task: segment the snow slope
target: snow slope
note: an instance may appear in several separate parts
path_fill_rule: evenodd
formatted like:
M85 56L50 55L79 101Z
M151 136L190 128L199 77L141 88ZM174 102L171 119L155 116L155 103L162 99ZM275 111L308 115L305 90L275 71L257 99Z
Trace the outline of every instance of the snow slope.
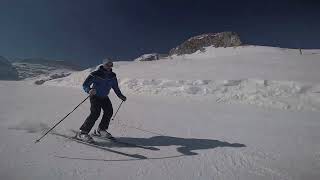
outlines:
M174 57L170 60L163 60L151 62L124 62L116 63L114 69L121 81L120 87L128 97L128 101L124 103L117 116L111 125L110 132L121 140L145 146L151 146L158 149L154 151L145 149L121 146L104 142L102 145L113 150L131 154L138 154L145 157L143 160L90 147L70 141L58 136L48 135L38 145L32 142L41 136L41 132L56 123L87 96L80 89L82 81L92 69L74 73L63 79L48 81L42 87L23 82L12 82L0 81L0 175L1 179L46 179L50 180L57 179L113 179L117 180L130 179L154 180L171 179L209 179L228 180L239 179L243 180L272 179L298 180L303 179L318 180L320 176L320 145L318 99L317 89L319 81L318 60L317 49L307 55L299 56L296 51L264 47L241 47L238 54L232 55L221 51L233 51L233 49L207 49L207 53L213 51L217 56L208 58L208 53ZM54 132L62 134L72 134L71 130L77 130L89 112L88 100L56 128ZM110 97L115 108L120 104L120 100L111 92ZM289 103L293 108L285 108L269 102L281 102ZM233 99L233 94L238 95L242 93L244 98ZM213 91L206 94L201 91L206 88ZM199 87L187 91L185 87ZM262 106L248 102L262 102ZM301 102L302 109L295 108ZM251 101L252 96L257 98ZM221 101L216 97L222 97Z
M319 96L320 88L320 82L317 76L318 72L318 66L320 66L319 55L313 54L309 54L301 56L297 50L268 47L245 46L236 48L216 48L208 47L205 53L197 52L190 55L172 57L170 60L163 60L155 62L148 62L116 63L115 71L118 72L122 89L129 93L139 94L184 96L185 97L195 96L209 98L221 103L238 103L249 104L262 107L295 110L320 110L320 100ZM66 78L47 82L47 84L62 86L80 87L85 78L94 69L89 69L84 71L75 73Z

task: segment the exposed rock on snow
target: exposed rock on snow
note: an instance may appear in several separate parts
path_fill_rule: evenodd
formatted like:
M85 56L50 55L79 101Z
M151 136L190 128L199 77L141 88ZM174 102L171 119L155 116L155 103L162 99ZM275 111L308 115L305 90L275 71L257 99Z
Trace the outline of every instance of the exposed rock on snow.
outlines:
M47 81L45 84L49 85L60 86L79 87L81 87L81 86L87 76L92 72L97 69L100 65L99 66L87 69L83 71L78 72L74 72L67 77L53 80Z
M135 59L134 61L148 61L159 60L159 55L155 53L151 53L153 54L145 54Z
M72 72L66 72L68 73L64 72L59 73L61 74L53 74L48 76L48 77L40 79L41 80L37 80L36 79L35 84L40 85L47 81L55 79L57 79L69 76L71 73Z
M17 71L7 59L1 56L0 57L0 80L18 80L19 76L18 78L18 73Z
M169 54L172 55L192 54L193 53L199 50L204 51L204 47L212 46L217 47L228 47L239 46L241 45L241 41L239 36L234 32L223 32L219 33L212 33L204 34L197 36L191 38L184 42L180 45L177 47L172 49Z

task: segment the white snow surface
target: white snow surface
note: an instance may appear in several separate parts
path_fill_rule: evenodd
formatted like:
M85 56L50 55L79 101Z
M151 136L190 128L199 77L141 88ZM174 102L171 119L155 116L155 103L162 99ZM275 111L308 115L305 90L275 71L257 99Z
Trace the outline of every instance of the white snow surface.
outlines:
M249 47L227 48L216 48L208 47L205 53L197 52L191 55L179 56L172 57L170 60L163 60L160 62L124 62L116 63L115 71L118 72L119 80L121 87L126 93L138 94L161 95L165 96L169 95L186 97L195 96L209 98L221 103L238 103L249 104L262 107L295 110L320 110L320 81L316 76L320 62L317 55L309 54L302 56L298 54L298 50L274 48L275 47L261 47L247 46ZM68 77L47 82L47 84L59 86L71 86L80 88L84 80L93 69L92 68L81 72L77 72Z
M87 96L80 88L83 81L94 68L74 73L67 77L50 81L40 86L24 82L0 81L0 159L0 177L5 180L18 179L34 180L41 179L53 180L58 179L76 180L83 179L140 179L144 180L183 179L254 180L261 179L298 180L303 179L318 180L320 176L319 92L319 50L304 51L305 55L300 56L298 50L248 46L236 48L207 48L205 53L198 52L191 55L173 57L167 60L146 62L116 62L114 69L120 80L120 88L128 99L122 106L115 120L111 122L110 131L113 135L123 141L154 147L155 150L121 146L106 142L98 141L106 148L125 153L140 155L143 159L131 157L77 143L52 134L47 135L40 143L34 144L34 140L40 137L45 130L51 127L68 113ZM85 119L89 112L90 102L86 101L59 125L54 129L54 133L72 135L72 130L77 130ZM121 102L114 93L109 94L115 110Z

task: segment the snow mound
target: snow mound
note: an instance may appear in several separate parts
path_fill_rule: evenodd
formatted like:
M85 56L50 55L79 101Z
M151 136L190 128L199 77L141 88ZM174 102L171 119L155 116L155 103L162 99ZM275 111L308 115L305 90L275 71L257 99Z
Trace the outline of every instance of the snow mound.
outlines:
M290 81L274 81L254 79L234 80L165 80L161 80L153 79L149 80L143 79L125 79L121 81L120 85L122 89L128 92L139 94L184 96L193 96L215 98L217 102L226 103L241 103L254 105L263 107L284 109L301 110L320 110L320 97L317 93L320 86Z
M134 79L125 78L123 79L119 79L119 84L122 90L128 93L136 94L159 95L165 96L169 95L174 96L179 96L205 98L213 99L219 103L225 103L229 104L238 103L254 105L260 107L281 109L290 110L311 110L316 111L320 110L320 85L316 84L303 83L292 81L277 81L254 79L224 80L180 80L158 79ZM94 68L80 72L76 72L67 77L46 82L47 85L75 87L80 88L83 82L90 72L94 71Z
M273 47L255 46L241 46L235 48L231 47L223 48L206 47L204 52L198 51L192 54L177 56L172 56L167 60L156 61L145 63L134 62L116 63L114 69L118 76L120 87L126 93L170 96L178 96L210 99L220 103L230 104L235 103L248 104L268 108L272 108L290 110L312 110L316 111L320 110L320 89L319 80L317 79L318 71L316 67L319 63L316 53L320 52L319 50L310 50L309 55L301 56L297 49L289 49ZM80 88L85 79L95 68L91 68L84 71L72 73L70 76L45 82L47 85L76 87Z

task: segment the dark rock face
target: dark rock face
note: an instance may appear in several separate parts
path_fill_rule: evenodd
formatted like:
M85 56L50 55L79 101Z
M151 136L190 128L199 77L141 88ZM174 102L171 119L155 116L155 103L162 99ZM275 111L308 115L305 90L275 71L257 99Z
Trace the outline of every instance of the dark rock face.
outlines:
M169 54L172 55L192 54L193 53L199 50L203 51L205 46L206 47L210 46L219 47L230 47L239 46L242 44L239 36L234 32L222 32L218 33L212 33L204 34L197 36L191 38L184 42L180 45L177 47L172 49Z
M41 85L45 82L47 81L45 80L38 80L34 82L36 85Z
M40 79L41 80L36 80L34 83L37 85L41 85L47 81L60 78L66 77L70 75L72 73L64 73L60 74L53 74L46 78Z
M146 54L142 55L139 57L133 60L136 61L153 61L162 59L166 59L168 58L168 54L150 53L152 54Z
M1 56L0 57L0 80L18 80L19 78L17 70L15 69L7 59Z
M145 54L135 59L135 61L150 61L159 60L160 56L158 55L160 54L154 53L150 54Z

